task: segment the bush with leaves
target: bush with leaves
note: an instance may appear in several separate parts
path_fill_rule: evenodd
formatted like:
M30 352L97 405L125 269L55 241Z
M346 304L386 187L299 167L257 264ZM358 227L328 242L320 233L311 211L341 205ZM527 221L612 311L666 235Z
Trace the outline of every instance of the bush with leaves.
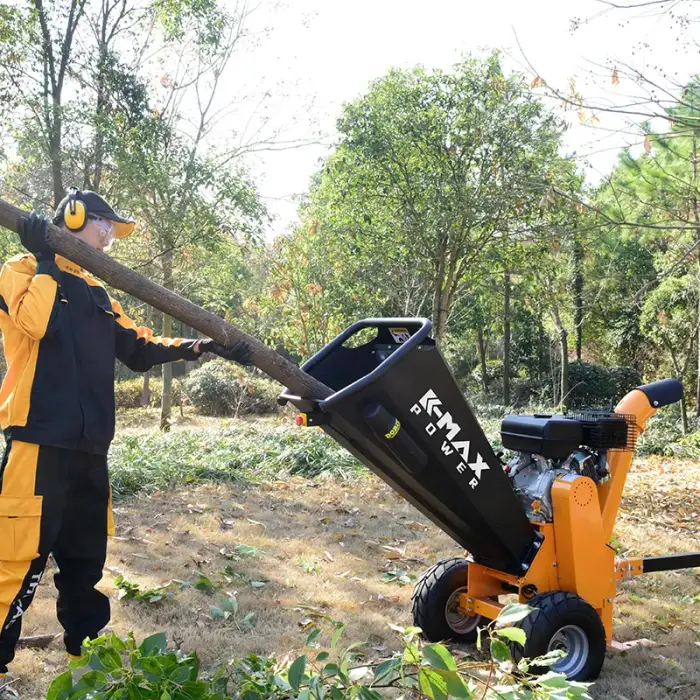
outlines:
M276 399L280 392L280 387L272 381L256 374L252 374L234 363L218 359L207 363L190 374L185 383L185 391L192 404L200 414L212 416L236 416L246 414L254 414L258 415L274 413L277 409Z
M582 361L576 361L569 364L569 383L570 389L568 404L571 408L602 408L607 409L632 389L642 384L643 380L641 374L633 368L621 367L605 367Z
M114 584L118 591L118 600L132 600L154 604L168 599L172 597L175 587L183 583L176 581L170 581L166 584L152 588L142 588L139 584L125 578L121 573L115 579Z
M117 409L137 409L142 407L141 403L143 387L143 378L135 378L117 382L115 385L115 403ZM149 384L150 397L149 406L156 407L160 405L162 397L162 380L151 377ZM176 381L172 383L173 404L179 404L182 396L182 385L180 381Z
M426 644L421 641L418 628L391 627L401 636L402 649L387 659L367 659L362 642L339 647L345 625L325 617L307 636L304 655L282 660L253 654L223 664L206 678L200 677L196 655L167 649L165 635L153 635L137 646L132 634L123 640L112 634L85 643L83 657L71 663L71 667L88 667L89 671L74 685L69 671L57 677L49 688L47 700L76 700L83 697L99 700L110 698L149 700L324 700L378 700L399 693L405 698L422 697L437 700L480 698L484 700L559 699L589 698L589 684L568 681L560 674L551 672L538 676L528 675L530 661L521 661L516 667L511 660L509 645L525 643L524 630L508 626L528 616L531 609L523 605L506 605L499 619L481 631L480 645L490 648L490 659L476 660L462 653L455 657L443 644ZM222 602L215 616L224 620L237 618L236 607ZM537 667L552 666L563 652L554 651L536 661ZM326 637L329 645L323 649L319 643Z
M199 664L195 654L186 654L178 650L167 650L166 634L160 633L147 638L138 646L132 633L122 639L114 634L104 635L92 641L85 640L81 658L70 662L71 668L84 668L88 669L77 682L73 682L71 669L55 678L50 686L47 695L47 700L65 700L81 698L104 699L182 700L196 698L200 700L224 700L225 696L213 681L200 678Z

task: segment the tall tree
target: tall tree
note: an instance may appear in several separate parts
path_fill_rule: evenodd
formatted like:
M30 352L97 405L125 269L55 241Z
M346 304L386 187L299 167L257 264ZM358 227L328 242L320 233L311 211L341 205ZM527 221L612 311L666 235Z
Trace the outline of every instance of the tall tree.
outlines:
M372 84L368 94L346 106L338 123L341 138L337 150L326 162L318 187L325 192L326 209L317 214L322 221L331 217L337 222L336 235L352 235L358 246L371 245L391 250L399 238L415 268L415 274L429 283L432 318L438 343L444 338L455 298L489 249L506 245L512 233L526 227L530 218L536 214L539 198L547 186L549 161L556 156L561 128L556 119L534 98L520 76L503 74L496 53L483 60L468 57L451 71L395 70Z
M696 281L690 274L682 277L668 277L649 295L645 302L641 318L642 328L650 338L664 348L671 362L673 373L681 382L686 377L694 354L694 346L700 327L695 312L698 306L698 289ZM681 400L682 429L685 435L688 431L688 422L685 395Z

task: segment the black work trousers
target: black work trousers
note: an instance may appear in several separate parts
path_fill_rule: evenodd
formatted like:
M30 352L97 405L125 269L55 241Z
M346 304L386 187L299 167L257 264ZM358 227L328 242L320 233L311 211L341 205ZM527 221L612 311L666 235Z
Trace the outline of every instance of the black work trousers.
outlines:
M0 625L0 673L7 671L7 666L14 658L16 644L21 632L21 618L31 603L44 571L48 555L52 552L58 568L54 581L58 591L57 617L64 630L64 640L68 653L79 655L85 637L95 638L110 619L109 598L94 588L101 578L106 556L107 535L111 525L111 505L106 456L15 441L7 444L0 472Z

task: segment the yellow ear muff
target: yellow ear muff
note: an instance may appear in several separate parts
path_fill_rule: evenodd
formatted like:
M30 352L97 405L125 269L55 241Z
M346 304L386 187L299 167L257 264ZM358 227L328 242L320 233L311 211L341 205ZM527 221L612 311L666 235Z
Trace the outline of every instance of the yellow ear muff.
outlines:
M67 228L72 231L78 231L85 227L87 219L87 211L84 203L79 199L77 199L77 191L73 189L69 191L69 200L64 212L64 221Z

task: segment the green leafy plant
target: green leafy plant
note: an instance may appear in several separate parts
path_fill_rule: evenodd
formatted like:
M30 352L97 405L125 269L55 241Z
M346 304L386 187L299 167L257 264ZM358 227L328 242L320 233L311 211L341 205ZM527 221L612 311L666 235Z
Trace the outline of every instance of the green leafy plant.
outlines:
M127 579L122 575L118 575L115 580L114 583L119 591L118 596L118 600L131 600L150 603L152 604L161 602L172 597L175 587L181 587L181 582L175 581L171 581L163 585L152 588L142 588L139 584Z
M315 562L304 559L300 559L298 562L298 566L307 574L312 575L318 574L320 570Z
M420 628L391 626L401 637L402 649L386 659L367 660L363 643L351 644L343 649L337 647L344 632L344 625L329 618L321 618L318 626L310 632L306 640L305 653L284 663L251 655L232 664L227 685L235 698L243 700L284 699L318 700L322 698L376 700L396 694L406 697L425 697L434 700L453 698L496 700L587 698L590 684L567 681L563 675L551 672L538 677L527 674L534 661L522 661L516 666L512 663L509 645L526 643L524 630L508 626L528 615L531 609L522 605L511 605L504 608L501 618L482 630L483 637L488 639L491 656L490 661L474 661L465 656L455 657L443 644L425 644L420 638ZM561 657L561 652L554 652L536 660L537 667L552 665ZM321 648L320 641L324 635L328 636L328 648Z
M387 571L383 574L382 579L387 582L393 582L402 586L411 584L416 579L415 575L404 570L394 569Z
M247 585L248 585L255 589L261 589L269 582L265 580L254 579L247 574L235 570L229 564L224 570L219 573L226 579L227 583L231 583L235 579L242 581Z
M232 550L228 551L224 549L220 551L227 559L237 561L243 558L264 556L265 552L254 546L243 544L235 545Z
M196 589L208 593L212 593L221 588L221 584L213 581L212 579L200 571L195 571L196 579L192 585Z
M168 650L166 636L163 632L147 638L139 646L131 633L125 639L112 634L102 636L92 641L85 641L81 658L71 662L71 668L88 668L81 678L74 683L70 669L54 679L47 692L47 700L71 700L81 698L103 699L178 700L193 698L200 700L226 700L221 683L200 678L196 654L186 654L178 650Z
M211 605L210 610L212 617L216 619L222 619L226 621L230 620L234 622L239 629L243 627L250 629L254 626L255 618L255 612L249 612L243 617L239 619L239 606L237 598L233 596L223 596L219 598L217 605Z
M148 700L379 700L388 696L419 697L441 700L450 698L486 700L559 700L580 698L590 700L589 684L569 681L561 674L550 672L537 676L528 674L531 667L552 666L563 654L558 650L535 660L524 660L515 665L511 659L509 645L526 643L525 631L512 626L531 612L526 605L514 604L505 607L498 619L480 631L479 646L489 648L490 660L476 660L463 654L454 654L443 644L428 644L421 641L419 628L390 626L401 638L401 649L387 658L368 659L365 643L355 643L339 647L346 626L328 617L320 617L308 635L301 655L278 660L273 657L263 658L254 654L222 664L206 678L200 677L196 655L167 649L165 634L152 635L138 647L132 634L123 639L110 634L85 643L83 656L70 666L90 669L77 683L73 683L70 671L58 676L49 687L48 700L70 700L85 697L97 700L110 698ZM252 627L254 618L252 612L241 619L237 600L233 597L222 597L210 608L213 619L234 622L241 630Z

